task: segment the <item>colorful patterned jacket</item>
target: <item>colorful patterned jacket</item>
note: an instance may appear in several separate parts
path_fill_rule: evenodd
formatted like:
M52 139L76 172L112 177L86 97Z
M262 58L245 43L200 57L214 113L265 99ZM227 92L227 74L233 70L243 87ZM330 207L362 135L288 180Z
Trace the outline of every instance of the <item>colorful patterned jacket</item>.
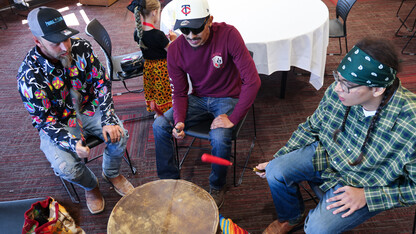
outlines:
M100 110L102 114L102 125L116 125L116 117L114 113L114 107L111 92L111 83L102 65L93 52L91 44L86 40L77 38L75 39L71 38L73 62L70 68L64 68L60 63L54 64L40 54L38 46L29 51L21 65L18 72L17 79L18 88L24 105L31 116L33 126L40 131L44 131L55 142L61 147L66 150L75 152L75 146L78 139L67 131L65 127L76 127L76 115L69 90L72 87L82 95L81 110L82 114L89 116L93 116L96 110Z

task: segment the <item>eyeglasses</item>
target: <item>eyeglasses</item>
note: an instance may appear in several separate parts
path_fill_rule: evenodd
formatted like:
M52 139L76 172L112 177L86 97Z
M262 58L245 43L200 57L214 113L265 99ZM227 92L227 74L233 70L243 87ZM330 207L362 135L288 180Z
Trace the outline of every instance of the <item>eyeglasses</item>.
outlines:
M196 28L191 28L183 27L185 28L180 28L180 30L183 34L188 35L191 31L192 33L192 34L196 35L202 32L205 28L207 21L209 17L207 17L204 22L201 26L202 27Z
M342 88L344 92L349 93L350 93L350 89L351 89L362 86L363 85L357 85L351 86L346 84L348 83L344 82L346 81L340 80L340 78L337 72L335 71L333 71L333 75L336 82L339 83L340 83L341 87Z

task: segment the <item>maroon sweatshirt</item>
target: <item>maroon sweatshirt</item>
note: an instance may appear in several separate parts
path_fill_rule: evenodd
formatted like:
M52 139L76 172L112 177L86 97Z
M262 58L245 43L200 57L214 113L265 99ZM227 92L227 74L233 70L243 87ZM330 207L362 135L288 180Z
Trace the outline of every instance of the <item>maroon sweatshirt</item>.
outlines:
M229 118L232 123L236 125L244 116L253 103L261 84L254 62L250 55L240 34L236 28L225 23L213 23L210 29L210 34L207 42L203 45L196 48L191 47L183 35L179 36L168 48L167 60L168 71L172 85L174 117L175 123L184 122L186 118L188 99L188 93L189 87L187 79L187 73L189 74L192 84L192 94L199 97L225 97L240 98Z

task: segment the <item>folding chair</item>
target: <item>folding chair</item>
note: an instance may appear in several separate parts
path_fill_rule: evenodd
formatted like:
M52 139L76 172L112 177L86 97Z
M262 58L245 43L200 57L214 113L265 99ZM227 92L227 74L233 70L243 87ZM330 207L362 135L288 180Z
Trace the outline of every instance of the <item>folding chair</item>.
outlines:
M404 20L400 17L399 13L402 6L405 0L402 0L402 1L396 13L396 17L398 18L401 23L400 27L398 29L395 34L396 37L408 37L408 35L406 35L400 34L400 31L403 26L405 27L405 28L408 32L412 32L415 28L416 24L416 19L414 20L413 25L412 27L407 26L406 22L412 13L416 6L416 2L414 5L407 15ZM414 35L413 33L413 35L412 38Z
M46 197L42 197L40 198L35 198L19 200L6 201L0 202L0 229L5 233L21 233L25 222L24 215L25 212L30 209L32 204L36 202L41 201L46 199Z
M336 19L331 19L329 22L329 38L338 38L339 40L339 44L340 52L338 53L331 53L328 55L341 55L342 53L341 38L343 37L345 40L346 52L348 52L347 37L347 28L346 23L348 15L353 5L355 4L356 0L338 0L336 7ZM342 23L340 19L340 17L342 19Z
M79 203L80 199L78 194L75 189L74 185L65 180L61 177L59 177L64 187L71 199L73 203ZM105 142L99 138L95 136L88 136L86 139L86 145L91 149ZM126 162L129 166L133 175L137 174L137 169L132 165L129 154L127 148L123 157ZM91 158L84 158L84 163L86 164L102 156L102 154Z
M179 170L180 170L190 150L194 148L202 149L199 147L194 147L193 144L197 138L206 140L210 139L209 135L210 127L212 120L208 120L194 126L186 130L185 131L186 135L193 137L191 143L187 146L178 146L177 141L175 141L176 151L176 161L178 162L178 166ZM254 105L253 103L252 109L254 133L248 155L247 155L243 169L238 182L236 180L237 156L237 140L242 127L247 117L248 112L244 117L237 125L234 129L232 134L233 148L233 154L232 156L234 161L233 166L234 172L233 170L234 177L233 181L235 187L239 186L242 182L243 176L253 149L255 144L256 136L256 129L255 114ZM179 158L179 148L185 148L187 149L181 160ZM202 148L203 150L210 150L207 148Z
M110 37L108 33L104 27L97 19L94 19L88 23L85 29L86 34L94 38L94 39L100 46L103 51L106 58L108 72L111 81L121 81L127 91L121 93L113 94L114 96L121 95L127 93L139 93L143 92L143 89L130 91L127 87L125 80L140 76L143 74L142 71L127 77L124 77L121 75L122 71L120 63L122 59L128 57L137 56L141 57L142 53L143 52L139 51L133 53L115 56L112 55L112 45Z
M416 55L416 52L410 52L406 51L407 46L410 44L411 40L415 37L416 33L416 30L415 30L412 35L411 35L409 39L406 43L402 49L401 53L407 55ZM416 7L416 4L415 5Z

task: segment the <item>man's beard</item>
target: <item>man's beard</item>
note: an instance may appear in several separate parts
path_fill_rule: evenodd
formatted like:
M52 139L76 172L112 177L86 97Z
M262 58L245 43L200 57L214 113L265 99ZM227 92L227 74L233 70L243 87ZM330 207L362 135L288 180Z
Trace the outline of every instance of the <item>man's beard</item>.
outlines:
M73 60L72 54L70 52L65 56L60 56L59 59L61 63L64 66L62 67L69 68L70 68Z

